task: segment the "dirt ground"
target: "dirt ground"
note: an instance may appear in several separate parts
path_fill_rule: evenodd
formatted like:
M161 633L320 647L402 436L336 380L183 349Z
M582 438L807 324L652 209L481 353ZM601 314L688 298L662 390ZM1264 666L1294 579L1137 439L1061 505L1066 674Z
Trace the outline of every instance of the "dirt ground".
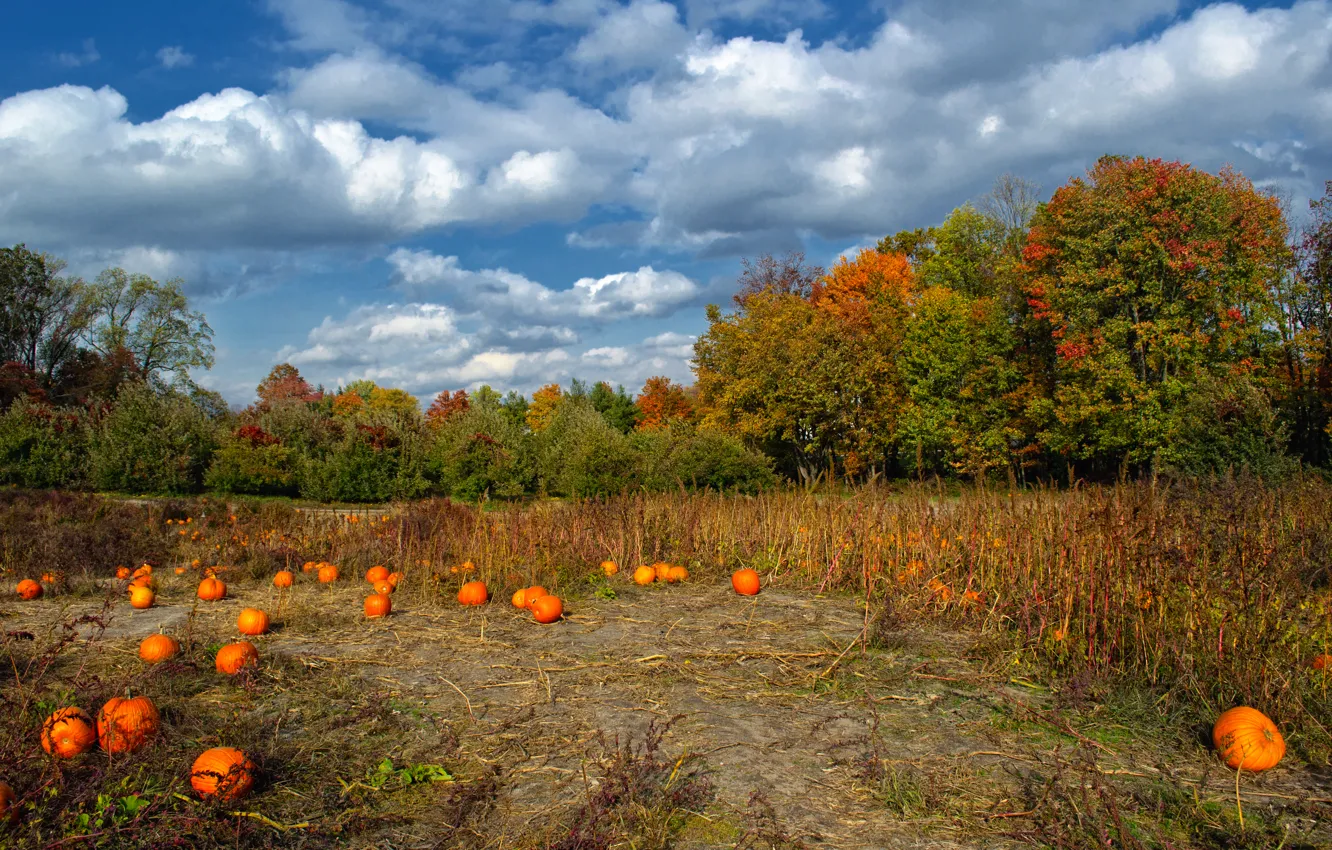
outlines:
M1048 782L1081 749L1094 753L1100 776L1233 802L1232 776L1216 768L1202 730L1127 726L1118 715L1084 706L1067 725L1043 684L997 672L995 658L972 635L943 632L878 633L867 646L865 611L854 598L765 592L748 600L719 585L637 586L617 580L613 599L590 596L570 600L563 622L542 627L500 595L474 610L430 598L423 589L398 593L392 617L373 622L359 617L363 584L347 580L330 589L304 580L285 598L256 582L235 585L232 599L196 605L183 578L170 578L157 607L139 612L120 602L101 641L123 665L134 665L137 640L156 631L230 640L241 607L262 607L275 617L274 633L255 640L265 658L279 658L294 670L341 671L404 711L430 720L410 747L418 759L435 751L458 777L493 776L494 795L467 827L439 822L428 805L380 822L371 846L410 848L464 844L457 830L467 829L471 846L529 846L534 828L556 821L588 800L604 777L608 754L669 722L661 747L669 759L694 754L711 788L711 801L670 839L676 847L791 846L846 848L987 847L1022 844L1026 822ZM1309 847L1329 838L1317 819L1332 821L1332 776L1293 762L1244 782L1246 815L1294 806L1286 821ZM59 619L99 607L99 599L89 596L48 599L43 605L3 603L4 629L42 632ZM302 707L295 706L287 725L300 728ZM262 794L283 794L280 778Z

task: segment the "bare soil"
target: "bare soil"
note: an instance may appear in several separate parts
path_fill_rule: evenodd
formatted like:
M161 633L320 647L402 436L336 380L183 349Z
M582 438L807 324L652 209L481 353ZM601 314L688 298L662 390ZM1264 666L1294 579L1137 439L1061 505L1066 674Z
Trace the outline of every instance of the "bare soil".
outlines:
M301 726L311 706L281 703L291 680L303 676L344 675L420 723L402 741L398 759L439 760L463 783L487 781L492 792L463 825L428 796L397 808L392 800L374 804L383 816L355 847L541 846L601 783L609 753L670 723L661 746L672 757L696 754L713 791L711 803L670 836L676 847L789 846L849 848L988 847L1025 843L1025 822L1048 782L1081 749L1092 753L1101 777L1169 789L1234 808L1233 774L1218 768L1205 742L1206 730L1132 722L1095 703L1064 713L1047 687L1002 669L1008 661L973 635L954 632L884 632L868 623L862 603L849 596L765 592L747 600L718 585L637 586L616 580L613 600L589 596L568 602L564 621L543 627L499 595L484 607L467 609L415 587L398 594L391 617L368 622L359 615L365 587L355 580L324 588L303 577L288 597L255 582L236 583L233 597L214 604L194 602L187 577L165 577L159 606L141 612L119 602L99 642L114 665L133 667L138 639L160 630L203 644L232 639L241 607L262 607L275 617L274 633L255 640L267 664L281 668L281 677L255 683L259 700L282 704L287 728L317 741L318 730ZM1243 783L1246 818L1283 814L1307 847L1332 838L1318 820L1332 820L1330 776L1293 760ZM101 607L94 596L65 596L34 604L2 603L3 629L43 634L65 619ZM278 772L252 802L256 812L283 808L283 795L305 793ZM764 810L776 814L761 830L755 826ZM299 844L299 829L274 838Z

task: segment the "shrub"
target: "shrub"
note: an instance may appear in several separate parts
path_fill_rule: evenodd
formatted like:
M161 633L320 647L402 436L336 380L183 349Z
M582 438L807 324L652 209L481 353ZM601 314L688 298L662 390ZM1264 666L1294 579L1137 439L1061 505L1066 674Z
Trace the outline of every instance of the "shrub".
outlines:
M487 495L504 498L518 497L529 491L533 478L533 462L530 440L513 418L496 405L474 405L465 411L451 417L442 424L429 452L428 466L430 477L437 482L440 492L462 500L475 501Z
M281 442L258 426L245 425L223 440L205 477L205 485L211 490L231 494L270 495L293 495L297 492L296 475L298 456Z
M86 415L79 409L54 408L43 403L19 400L0 416L0 482L35 489L59 488L74 489L86 484L88 456L88 424Z
M343 438L328 452L302 458L298 477L300 496L320 501L377 502L418 497L427 493L429 484L425 476L425 438L418 427L405 427L400 430L389 425L359 423L346 427Z
M1188 380L1168 382L1167 390L1172 409L1165 418L1165 431L1156 462L1163 468L1193 475L1206 475L1245 470L1268 479L1289 475L1294 463L1285 455L1286 435L1269 400L1247 377L1202 373Z
M640 455L640 473L643 486L652 490L664 490L682 486L693 489L706 488L754 493L777 483L771 460L763 455L745 448L738 439L712 430L696 428L686 424L675 424L662 430L637 434L633 439Z
M144 383L137 382L123 386L110 409L92 429L90 460L92 484L102 490L141 493L186 493L198 491L216 445L215 425L209 421L202 410L187 397L171 390L159 391Z
M552 494L575 496L597 496L617 493L636 487L638 482L638 455L628 437L616 430L584 399L566 399L557 409L550 423L536 438L538 446L538 472L543 489Z

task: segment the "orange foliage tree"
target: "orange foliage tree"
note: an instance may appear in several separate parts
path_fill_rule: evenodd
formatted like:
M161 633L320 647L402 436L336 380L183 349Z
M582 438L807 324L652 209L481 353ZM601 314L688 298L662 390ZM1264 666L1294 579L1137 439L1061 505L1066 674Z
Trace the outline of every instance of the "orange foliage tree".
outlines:
M529 428L535 433L543 431L553 422L559 405L563 399L563 393L559 384L553 383L542 387L533 394L532 400L526 412L525 419Z
M469 397L465 390L459 389L450 394L447 390L440 392L432 403L427 412L426 417L427 423L432 427L437 428L452 417L469 409L470 405Z
M647 380L636 401L639 414L636 430L643 431L657 430L666 426L673 422L687 420L692 414L692 406L683 387L664 376L654 376Z

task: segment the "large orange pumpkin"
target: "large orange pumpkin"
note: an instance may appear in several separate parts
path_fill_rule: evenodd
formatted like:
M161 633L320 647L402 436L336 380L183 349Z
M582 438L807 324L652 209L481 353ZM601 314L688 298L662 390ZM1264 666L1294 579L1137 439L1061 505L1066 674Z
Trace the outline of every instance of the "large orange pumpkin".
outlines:
M654 567L643 565L636 568L633 577L636 584L644 586L651 584L656 580L656 572Z
M269 630L269 616L262 610L253 608L244 608L238 616L238 629L241 634L249 636L256 636L264 634Z
M221 580L214 578L206 578L201 581L197 591L198 598L205 601L217 601L226 597L226 586Z
M606 577L611 577L617 574L620 569L614 560L606 560L600 563L600 567Z
M365 577L367 582L373 585L388 578L389 572L385 567L377 565L370 568L367 572Z
M19 812L17 804L17 796L13 789L8 783L0 781L0 826L17 823L19 816Z
M67 707L55 711L44 721L41 733L41 743L46 752L60 758L71 758L87 751L95 745L97 738L96 730L90 717L78 707Z
M1227 765L1233 769L1257 772L1269 769L1277 764L1285 754L1285 742L1279 730L1270 718L1253 708L1241 706L1227 710L1217 720L1213 730L1213 743Z
M736 594L751 596L758 594L760 590L760 579L758 573L752 569L746 568L734 572L732 578L732 584Z
M215 667L218 672L234 675L246 666L258 666L259 658L256 647L247 641L241 641L223 646L217 653L215 661Z
M327 584L335 582L339 576L339 571L337 567L331 564L323 564L318 571L318 580L323 583Z
M253 788L256 767L243 751L234 748L220 747L207 750L194 761L191 770L191 786L202 797L216 796L223 800L232 801L242 798Z
M155 634L144 638L139 647L139 655L142 660L151 663L158 663L174 657L180 651L180 645L175 639L164 634Z
M273 581L274 586L281 589L292 588L294 581L294 575L291 571L283 570L275 574Z
M459 603L466 606L483 605L488 601L488 591L484 582L478 581L464 583L457 594Z
M391 612L392 605L390 595L383 593L376 593L366 597L364 604L364 613L367 618L374 618L386 616Z
M522 607L529 609L536 600L544 596L549 595L549 591L545 588L539 585L528 588L524 593L524 603Z
M42 596L43 590L39 583L30 579L26 579L19 582L17 586L17 592L20 598L26 600L33 600Z
M537 622L547 624L557 621L563 614L562 602L558 597L548 594L537 599L531 604L530 608Z
M152 607L155 597L154 591L151 588L143 586L131 586L129 590L129 600L132 607L136 609L146 609Z
M114 697L106 702L98 715L97 730L101 747L109 753L134 752L141 748L160 728L160 715L152 700L147 697L140 696L131 698Z

